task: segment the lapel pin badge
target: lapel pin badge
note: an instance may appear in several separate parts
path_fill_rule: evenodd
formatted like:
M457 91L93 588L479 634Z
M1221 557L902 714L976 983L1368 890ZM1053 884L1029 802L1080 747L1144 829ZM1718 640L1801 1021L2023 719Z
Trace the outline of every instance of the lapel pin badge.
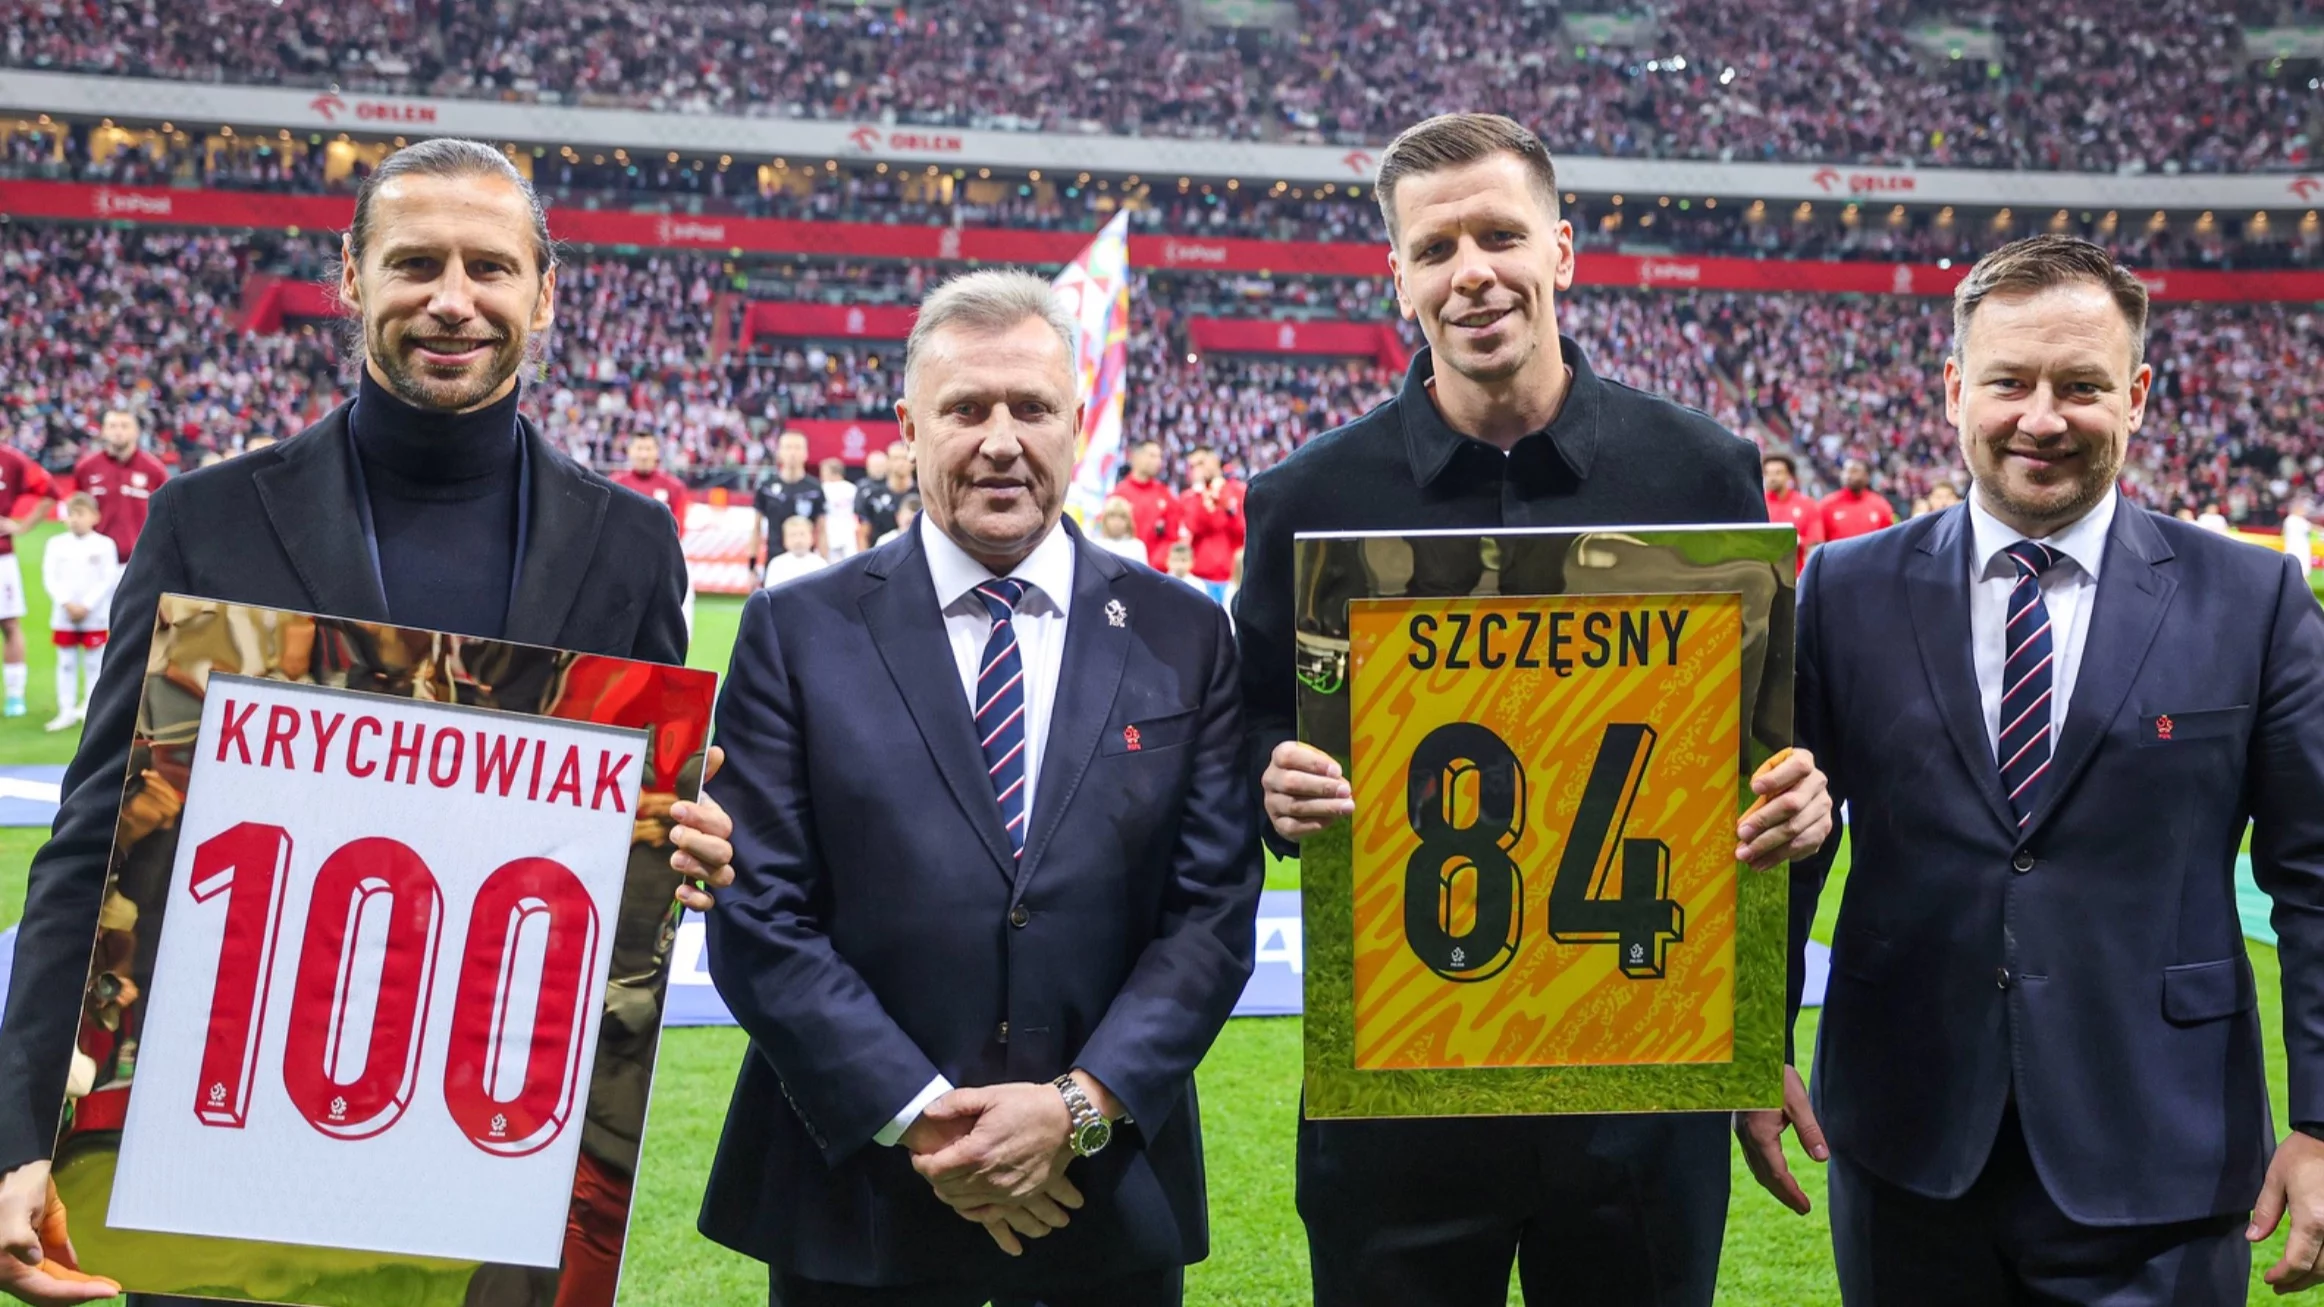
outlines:
M1110 626L1116 628L1121 628L1125 626L1127 613L1126 608L1118 599L1110 600L1104 610Z
M2158 741L2171 741L2173 737L2174 722L2167 714L2157 717L2155 724Z
M1139 751L1142 747L1140 734L1135 724L1124 727L1123 736L1126 747L1129 751Z

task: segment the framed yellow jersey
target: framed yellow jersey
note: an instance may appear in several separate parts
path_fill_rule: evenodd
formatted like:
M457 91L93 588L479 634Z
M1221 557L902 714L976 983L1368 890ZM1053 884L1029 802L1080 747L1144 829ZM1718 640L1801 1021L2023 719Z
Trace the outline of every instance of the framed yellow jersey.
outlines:
M1788 527L1723 527L1303 535L1297 538L1301 737L1339 759L1354 789L1355 817L1302 845L1306 930L1306 1111L1318 1118L1746 1109L1780 1102L1787 876L1736 862L1734 825L1751 803L1749 776L1790 745L1794 532Z

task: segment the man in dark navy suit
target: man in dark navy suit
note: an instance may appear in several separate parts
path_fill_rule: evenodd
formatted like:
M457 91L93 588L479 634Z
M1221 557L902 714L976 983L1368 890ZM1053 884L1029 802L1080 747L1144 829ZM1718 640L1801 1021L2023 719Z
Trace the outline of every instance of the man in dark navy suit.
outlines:
M2124 502L2115 485L2148 393L2144 286L2096 245L2040 236L1984 258L1957 291L1946 404L1976 486L1964 505L1813 554L1799 588L1798 728L1851 816L1854 862L1838 921L1809 1109L1792 1072L1790 1116L1812 1148L1819 1115L1831 1157L1832 1226L1843 1298L1850 1305L1994 1303L2225 1304L2245 1301L2251 1246L2289 1216L2288 1248L2265 1278L2283 1292L2324 1282L2324 738L2324 617L2292 561ZM2248 823L2253 874L2277 905L2292 1132L2277 1146L2265 1085L2256 997L2236 909L2234 866ZM1782 1112L1742 1120L1746 1153L1765 1185L1804 1211L1778 1145ZM1830 852L1794 866L1795 962L1828 867Z
M1192 1076L1248 979L1263 864L1245 757L1235 649L1223 610L1192 589L1091 546L1059 515L1079 427L1070 321L1038 277L978 272L940 287L923 306L908 346L900 424L917 457L926 509L915 531L840 565L758 593L746 608L717 727L733 762L713 786L734 817L737 881L708 918L712 976L751 1039L702 1210L704 1234L770 1264L773 1303L967 1307L988 1302L1133 1307L1181 1301L1183 1267L1207 1254L1201 1143Z

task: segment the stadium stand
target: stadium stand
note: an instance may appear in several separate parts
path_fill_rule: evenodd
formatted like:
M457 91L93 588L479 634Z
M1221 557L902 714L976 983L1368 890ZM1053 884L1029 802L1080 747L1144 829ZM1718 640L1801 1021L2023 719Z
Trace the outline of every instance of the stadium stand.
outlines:
M79 450L106 405L128 400L148 414L182 463L260 436L290 435L343 393L337 324L295 317L273 333L242 331L243 284L255 273L321 277L332 255L329 240L17 223L0 229L0 420L13 444L59 465ZM752 484L772 462L772 439L795 422L888 422L901 354L895 343L764 336L718 357L719 316L787 289L903 303L928 273L899 263L740 265L700 255L595 253L566 266L557 330L527 404L551 435L580 458L611 467L629 434L651 429L674 445L667 458L694 481ZM1870 458L1879 488L1906 503L1959 472L1933 369L1950 330L1942 299L1591 289L1567 297L1561 321L1611 377L1674 396L1768 446L1799 451L1811 486L1830 487L1844 458ZM2324 406L2311 381L2324 321L2312 305L2258 304L2158 305L2149 354L2158 371L2153 413L2125 478L2132 494L2168 509L2217 507L2237 524L2271 525L2304 496L2324 496ZM1349 321L1387 321L1392 310L1382 281L1153 274L1137 278L1127 432L1163 440L1174 476L1192 443L1214 443L1247 474L1382 400L1400 379L1371 359L1207 353L1193 347L1184 324L1202 315L1253 315L1298 300Z
M2138 40L2120 40L2107 0L2058 0L2039 13L1972 5L1946 16L1989 37L1995 58L1956 58L1908 39L1926 12L1901 0L1668 0L1646 7L1628 44L1593 41L1579 15L1549 4L1448 11L1428 0L1304 0L1285 31L1194 24L1176 0L972 0L914 9L682 1L644 8L598 0L527 0L499 5L279 6L267 0L8 0L0 5L0 62L27 68L694 112L940 125L1365 144L1450 107L1510 112L1570 153L1613 157L1820 160L2022 169L2242 171L2307 165L2320 101L2308 61L2255 60L2234 12L2203 0L2163 0L2142 6Z
M1379 239L1380 216L1372 199L1340 188L1190 186L1184 190L1105 179L978 179L860 164L837 168L720 165L716 159L620 158L576 153L526 161L541 192L554 204L583 208L659 206L677 212L799 220L1092 232L1122 206L1131 209L1133 231L1194 238L1367 243ZM1827 203L1806 208L1622 206L1609 197L1572 194L1564 206L1582 249L1755 257L1972 261L1989 248L2037 231L2067 231L2104 242L2138 267L2272 269L2324 267L2324 223L2308 219L2189 213L2144 218L2115 211L1954 212L1929 205ZM328 162L329 145L295 137L109 129L85 121L47 124L0 121L0 177L309 194L352 194L382 142L353 150L343 168Z

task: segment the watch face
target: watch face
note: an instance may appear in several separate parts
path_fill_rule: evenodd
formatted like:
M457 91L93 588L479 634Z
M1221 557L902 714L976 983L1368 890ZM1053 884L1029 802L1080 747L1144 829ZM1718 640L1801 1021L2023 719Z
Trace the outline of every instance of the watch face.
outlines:
M1073 1144L1075 1152L1082 1156L1090 1156L1101 1150L1110 1142L1112 1131L1111 1123L1101 1118L1076 1128Z

